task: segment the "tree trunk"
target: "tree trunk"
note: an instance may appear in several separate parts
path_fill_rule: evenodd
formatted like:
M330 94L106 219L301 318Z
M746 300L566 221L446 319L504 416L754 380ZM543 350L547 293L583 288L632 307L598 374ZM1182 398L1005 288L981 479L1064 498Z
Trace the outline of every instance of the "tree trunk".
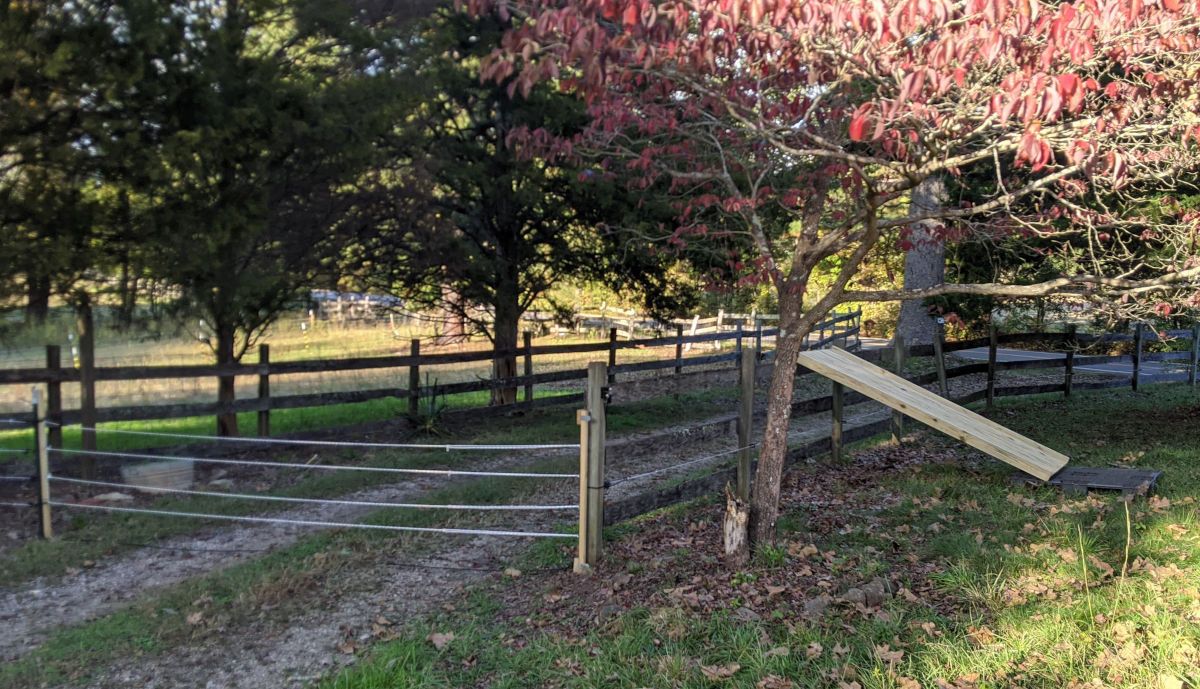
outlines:
M218 364L233 364L238 362L235 356L235 330L232 326L220 325L216 327L216 352ZM223 376L218 378L218 403L222 405L233 404L236 400L235 376ZM217 417L217 435L233 437L239 435L237 413L221 413Z
M51 291L51 283L50 278L35 271L30 271L27 275L27 302L25 312L25 325L41 325L45 323L49 314L49 306Z
M519 346L518 341L519 322L521 314L519 299L518 275L502 275L495 293L494 314L495 312L493 340L495 351L514 350ZM511 378L517 376L517 359L514 355L496 356L493 362L493 380ZM515 404L517 400L517 386L493 389L491 401L493 405Z
M754 548L775 542L782 474L787 452L787 439L791 415L797 356L809 329L799 327L803 292L799 290L796 294L780 295L781 326L776 346L774 366L768 394L768 405L758 464L755 475L751 497L751 541Z
M932 287L943 283L945 274L945 244L939 232L943 224L935 221L914 222L909 228L909 240L913 246L905 253L904 280L904 289L914 289ZM909 300L902 303L897 330L908 344L932 344L935 334L935 324L922 300ZM911 193L909 217L917 217L927 215L938 210L946 202L946 190L944 182L938 177L930 177L921 182Z
M133 269L127 257L121 265L119 288L120 305L117 312L117 322L122 329L129 330L133 323L138 287L137 277L133 273Z

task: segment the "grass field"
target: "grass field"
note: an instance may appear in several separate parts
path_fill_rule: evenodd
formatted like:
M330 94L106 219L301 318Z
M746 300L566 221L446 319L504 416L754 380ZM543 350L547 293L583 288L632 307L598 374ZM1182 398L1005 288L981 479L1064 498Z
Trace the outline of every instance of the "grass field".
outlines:
M612 531L607 560L591 579L569 575L495 582L476 591L468 606L427 620L400 638L376 648L359 665L322 685L329 689L486 686L491 687L836 687L840 689L1140 687L1170 689L1200 685L1200 537L1196 529L1200 468L1194 457L1200 442L1200 397L1185 386L1156 386L1142 392L1113 391L1000 402L993 418L1071 455L1081 466L1134 465L1166 471L1160 493L1127 504L1111 493L1073 500L1053 490L1013 487L1006 468L927 432L898 448L863 442L847 464L803 466L790 474L784 488L786 510L777 547L763 548L749 567L727 568L718 558L723 506L706 500L658 513ZM546 547L540 560L563 562L563 551Z

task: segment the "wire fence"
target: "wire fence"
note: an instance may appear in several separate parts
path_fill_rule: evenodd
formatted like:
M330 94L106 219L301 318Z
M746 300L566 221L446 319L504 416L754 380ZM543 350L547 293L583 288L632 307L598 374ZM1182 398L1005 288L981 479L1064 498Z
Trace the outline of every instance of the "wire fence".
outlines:
M735 454L758 447L757 443L716 453L637 474L626 476L608 481L605 485L609 487L646 478L664 473L673 472L686 467L709 462L715 459Z
M449 444L336 441L250 437L217 436L194 434L184 434L97 427L87 429L98 434L112 434L168 438L226 443L294 446L337 447L363 449L391 449L461 451L521 451L578 449L578 444ZM81 424L66 424L61 427L78 426ZM57 425L47 421L48 426Z
M251 523L290 525L329 528L356 529L399 532L430 533L461 535L577 539L576 534L501 530L453 528L449 527L424 527L296 519L269 517L190 512L147 508L126 507L55 501L51 500L48 504L55 507L124 513L166 516Z
M430 509L464 511L555 511L578 510L578 505L526 505L522 504L504 505L483 504L474 505L425 503L402 503L361 500L305 498L298 497L206 491L160 487L148 488L125 483L80 479L50 475L49 479L56 482L77 485L138 490L150 493L157 493L285 503L336 506L350 506L415 509Z

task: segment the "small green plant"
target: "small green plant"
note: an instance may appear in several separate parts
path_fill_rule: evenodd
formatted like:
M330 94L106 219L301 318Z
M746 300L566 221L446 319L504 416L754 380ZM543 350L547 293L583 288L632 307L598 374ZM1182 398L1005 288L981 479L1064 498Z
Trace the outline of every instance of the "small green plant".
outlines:
M755 556L756 562L761 566L769 568L776 568L781 567L787 564L787 555L786 550L776 545L765 545L756 550Z
M431 378L427 372L425 389L432 391L425 399L425 404L416 421L416 427L419 432L426 435L443 435L441 424L441 417L447 406L444 400L444 396L438 390L438 378Z

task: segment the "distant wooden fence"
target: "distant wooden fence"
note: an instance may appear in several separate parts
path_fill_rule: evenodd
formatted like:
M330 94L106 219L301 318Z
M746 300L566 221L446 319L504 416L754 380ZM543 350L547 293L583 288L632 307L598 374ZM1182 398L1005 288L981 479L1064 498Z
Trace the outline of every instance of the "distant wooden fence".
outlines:
M363 402L383 398L407 399L409 414L418 416L421 399L463 393L517 388L523 390L522 400L512 405L485 408L491 413L553 405L578 404L581 394L534 398L534 386L587 379L586 368L535 373L535 358L562 354L605 353L610 381L620 374L670 369L678 376L687 368L734 362L744 342L752 340L757 350L765 338L774 338L778 329L762 327L761 323L751 331L740 324L732 329L686 335L677 330L674 336L621 340L616 326L610 328L608 342L532 346L532 338L526 333L523 346L517 349L442 353L420 353L420 340L413 340L409 355L272 362L268 345L260 346L259 362L224 365L183 365L96 367L90 370L62 366L58 346L47 346L47 366L43 368L0 369L0 385L46 385L46 417L55 424L91 424L118 421L161 420L257 411L259 435L270 435L270 411ZM258 377L258 396L228 403L200 402L62 409L62 385L80 384L82 400L96 400L97 382L203 378ZM286 395L271 395L271 377L277 375L408 368L408 388L390 387L349 391ZM522 376L421 386L421 371L442 365L488 361L512 357L523 364ZM813 331L828 333L808 346L826 346L836 342L853 349L860 312L833 316ZM674 346L674 357L618 365L619 350ZM733 343L734 352L699 356L683 356L689 345ZM5 415L13 419L33 422L32 413Z

